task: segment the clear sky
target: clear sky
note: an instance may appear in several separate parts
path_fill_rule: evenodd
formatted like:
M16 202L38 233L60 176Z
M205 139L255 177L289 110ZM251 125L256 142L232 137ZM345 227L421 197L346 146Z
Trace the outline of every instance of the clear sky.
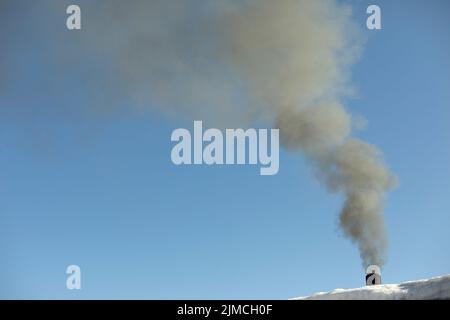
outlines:
M338 230L337 217L342 201L341 197L328 194L315 180L301 154L281 151L280 170L276 176L260 176L258 168L251 166L174 166L170 159L172 130L181 127L191 128L193 119L182 120L132 108L121 108L104 112L87 110L93 96L107 100L100 92L83 93L82 78L76 73L62 73L45 63L55 48L72 46L70 42L59 36L65 27L65 7L70 2L60 1L61 17L44 6L10 0L0 4L0 70L0 298L85 298L214 299L218 298L283 299L341 287L350 288L364 285L364 273L357 250ZM346 100L350 113L364 115L369 121L367 129L356 134L382 149L389 167L399 177L400 185L387 198L385 218L390 240L389 259L383 270L383 283L394 283L450 273L450 36L450 4L447 0L418 1L350 1L355 19L368 38L362 56L352 70L352 82L357 90L357 97ZM378 4L382 11L382 31L365 30L366 9L369 4ZM66 266L78 264L82 271L82 290L66 290ZM104 72L93 59L83 55L83 65L95 72ZM83 2L83 10L89 13L89 2Z

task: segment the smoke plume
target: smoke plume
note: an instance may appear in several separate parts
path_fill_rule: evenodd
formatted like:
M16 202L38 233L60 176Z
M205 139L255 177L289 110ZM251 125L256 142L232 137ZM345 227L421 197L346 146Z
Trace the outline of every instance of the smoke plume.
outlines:
M280 131L283 145L290 150L301 150L309 160L318 179L331 192L345 195L345 202L339 216L339 222L343 232L358 246L364 265L385 263L387 240L383 219L383 199L386 191L396 182L384 165L378 148L351 136L352 119L342 105L343 98L351 96L353 91L350 81L350 68L360 53L363 42L352 19L350 7L333 0L293 0L191 1L143 0L125 1L113 0L95 2L85 18L78 46L72 46L72 53L60 48L67 63L77 47L75 60L84 54L109 70L108 73L91 72L82 66L87 85L107 97L113 97L108 103L118 103L118 97L128 97L127 104L179 116L180 114L216 125L238 126L261 121L271 121Z

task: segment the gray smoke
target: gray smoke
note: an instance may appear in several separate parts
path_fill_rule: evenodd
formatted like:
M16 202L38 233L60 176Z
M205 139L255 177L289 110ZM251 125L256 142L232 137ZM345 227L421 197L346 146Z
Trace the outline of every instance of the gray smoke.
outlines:
M345 203L339 217L341 229L359 248L364 265L375 264L381 265L385 262L387 241L382 212L384 194L395 183L395 179L384 166L380 152L372 145L351 137L352 119L342 105L342 99L354 93L349 80L350 68L358 57L363 42L352 19L350 7L333 0L292 0L192 1L142 0L126 1L112 0L92 3L80 37L81 43L75 55L87 54L107 66L109 72L105 74L94 72L85 74L87 84L107 97L128 97L128 105L159 111L176 116L183 115L208 122L212 125L238 126L261 121L270 121L280 130L282 142L287 149L301 150L311 162L318 180L332 192L337 192L345 195ZM67 63L72 54L61 49ZM115 104L115 98L108 103Z

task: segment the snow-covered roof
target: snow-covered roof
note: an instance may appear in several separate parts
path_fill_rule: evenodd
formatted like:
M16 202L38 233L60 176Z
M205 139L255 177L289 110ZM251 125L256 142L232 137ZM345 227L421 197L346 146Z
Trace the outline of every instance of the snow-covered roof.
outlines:
M450 275L446 275L427 279L414 281L410 281L398 284L387 284L368 286L351 289L338 289L328 292L320 292L310 296L293 298L292 300L371 300L417 300L440 299L450 299Z

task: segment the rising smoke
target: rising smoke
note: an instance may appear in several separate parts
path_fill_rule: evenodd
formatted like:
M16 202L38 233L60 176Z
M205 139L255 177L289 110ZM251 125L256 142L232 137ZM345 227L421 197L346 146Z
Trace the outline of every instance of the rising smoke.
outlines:
M283 145L290 150L301 150L310 161L318 179L331 192L337 192L345 195L345 202L339 217L340 225L344 233L358 246L364 265L375 264L381 265L385 262L387 241L382 214L384 193L395 183L395 179L384 166L380 153L375 147L351 136L352 119L342 105L342 99L354 92L349 80L350 68L361 51L362 42L352 21L350 7L333 0L310 0L200 1L135 0L131 1L97 1L89 19L84 21L79 52L84 52L108 65L111 71L106 74L93 73L85 75L90 86L109 97L126 96L130 100L127 104L155 110L177 116L182 115L203 120L218 126L238 126L261 121L271 121L280 131Z

